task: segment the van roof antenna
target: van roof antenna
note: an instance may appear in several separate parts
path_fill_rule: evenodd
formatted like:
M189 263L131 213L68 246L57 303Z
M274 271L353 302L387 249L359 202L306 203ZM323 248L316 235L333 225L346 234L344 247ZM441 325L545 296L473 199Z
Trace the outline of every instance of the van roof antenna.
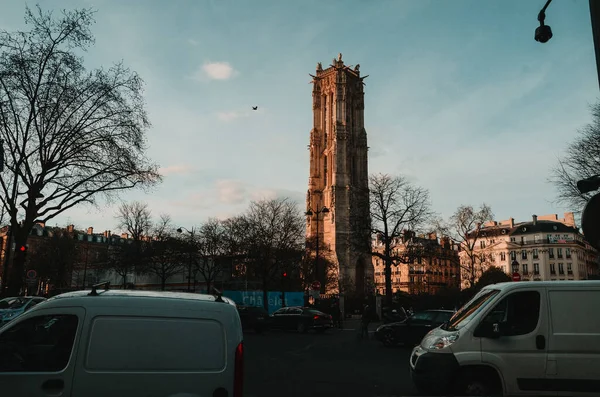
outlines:
M109 281L105 281L97 284L92 285L92 289L88 296L98 296L99 294L97 291L98 288L104 287L104 292L108 291L110 287L110 283Z
M212 287L213 291L217 293L214 294L215 298L215 302L221 302L221 303L225 302L222 298L222 292L217 289L216 287Z

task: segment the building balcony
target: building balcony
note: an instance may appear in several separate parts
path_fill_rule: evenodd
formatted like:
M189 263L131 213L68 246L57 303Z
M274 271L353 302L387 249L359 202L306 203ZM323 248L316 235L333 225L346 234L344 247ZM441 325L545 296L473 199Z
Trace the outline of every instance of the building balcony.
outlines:
M580 241L576 240L552 240L545 238L540 240L534 241L516 241L511 243L523 246L540 245L552 244L550 245L564 245L575 244L584 247L586 246L585 242Z

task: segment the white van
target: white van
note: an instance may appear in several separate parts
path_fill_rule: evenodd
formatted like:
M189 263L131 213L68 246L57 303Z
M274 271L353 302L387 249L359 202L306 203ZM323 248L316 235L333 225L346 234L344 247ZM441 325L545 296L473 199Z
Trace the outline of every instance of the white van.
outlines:
M0 329L0 395L10 397L62 396L69 397L242 397L243 367L243 337L240 319L234 303L230 299L198 294L124 290L98 290L101 286L96 286L90 291L79 291L59 295L41 303Z
M510 282L487 286L455 314L450 321L426 335L419 346L413 349L410 359L411 375L416 387L431 394L455 392L461 395L524 395L547 396L600 396L600 281L560 281L534 282Z

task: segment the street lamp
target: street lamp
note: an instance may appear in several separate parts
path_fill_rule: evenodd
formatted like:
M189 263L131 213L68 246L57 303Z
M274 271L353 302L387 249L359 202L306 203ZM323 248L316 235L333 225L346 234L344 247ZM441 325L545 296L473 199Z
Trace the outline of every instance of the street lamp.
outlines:
M316 216L316 238L315 259L315 272L317 281L321 282L320 278L319 267L319 214L326 214L330 212L327 207L323 206L320 210L314 211L309 207L305 214L306 216L311 217L314 215ZM321 292L323 292L324 287L324 283L321 283Z
M193 240L195 232L193 227L191 231L183 227L180 227L176 229L176 231L181 234L184 230L190 234L190 251L188 267L188 284L187 288L188 292L191 292L191 282L192 264L192 260Z

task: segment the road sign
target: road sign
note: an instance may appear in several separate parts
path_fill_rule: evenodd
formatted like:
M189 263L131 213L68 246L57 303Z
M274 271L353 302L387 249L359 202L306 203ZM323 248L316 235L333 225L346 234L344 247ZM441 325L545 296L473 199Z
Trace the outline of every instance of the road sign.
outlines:
M27 271L26 276L27 274L27 279L36 279L37 277L37 272L35 270L31 269Z
M311 289L316 290L320 290L321 286L321 283L318 281L313 281L311 285Z
M33 286L37 285L38 281L38 279L37 278L31 279L28 278L26 281L27 286Z
M514 272L512 276L512 280L515 281L521 281L521 277L520 273L516 272Z

